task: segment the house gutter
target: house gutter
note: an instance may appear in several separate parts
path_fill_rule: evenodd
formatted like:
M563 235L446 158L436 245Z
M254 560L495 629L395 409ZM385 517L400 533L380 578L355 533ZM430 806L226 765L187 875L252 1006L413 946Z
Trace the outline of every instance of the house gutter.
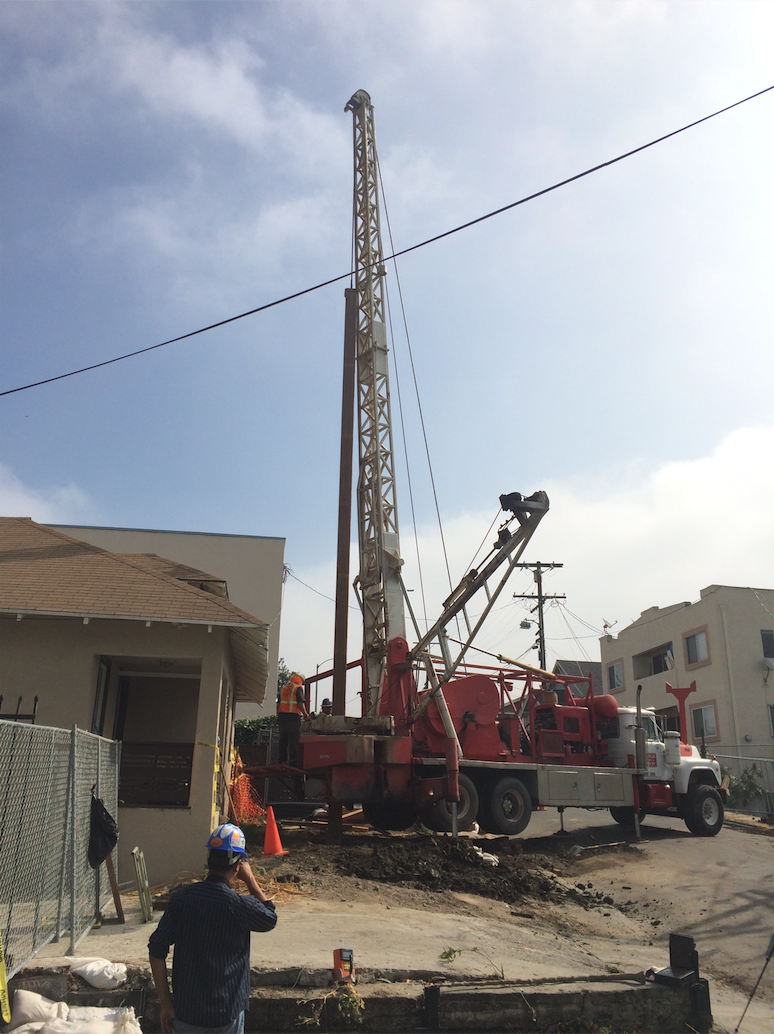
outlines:
M144 621L148 623L164 623L178 625L188 625L219 626L233 628L252 628L259 629L268 627L268 623L256 623L176 617L159 617L151 615L128 615L120 614L72 612L40 610L26 610L22 608L0 608L0 614L7 614L13 616L46 616L83 619L85 623L93 619L110 620Z

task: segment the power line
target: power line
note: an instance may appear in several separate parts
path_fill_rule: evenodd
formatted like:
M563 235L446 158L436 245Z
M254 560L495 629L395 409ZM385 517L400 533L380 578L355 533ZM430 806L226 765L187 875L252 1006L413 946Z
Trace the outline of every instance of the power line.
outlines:
M386 262L424 247L504 213L619 162L762 95L774 89L772 85L649 142L522 198L392 254L384 258ZM162 342L68 372L0 392L0 397L47 384L96 369L176 343L267 310L354 276L353 270L342 274L252 309Z
M310 585L297 576L288 565L285 565L283 581L283 588L287 575L311 591L321 597L335 604L335 599ZM358 608L350 604L347 606L353 610L358 610Z

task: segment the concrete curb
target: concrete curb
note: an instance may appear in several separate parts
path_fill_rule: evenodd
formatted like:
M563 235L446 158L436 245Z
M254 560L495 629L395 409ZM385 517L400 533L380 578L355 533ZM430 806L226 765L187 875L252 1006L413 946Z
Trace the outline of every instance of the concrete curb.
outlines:
M367 1034L442 1032L449 1034L494 1034L498 1032L583 1032L604 1029L611 1034L670 1034L711 1029L696 1014L689 986L673 987L650 983L612 982L603 987L593 983L552 982L541 986L429 971L363 970L356 985L332 985L330 970L254 970L245 1031L260 1034L309 1031L361 1031ZM27 972L9 983L73 1004L113 1006L134 1003L146 1034L159 1032L159 1007L148 968L130 967L126 987L107 992L91 991L62 969Z

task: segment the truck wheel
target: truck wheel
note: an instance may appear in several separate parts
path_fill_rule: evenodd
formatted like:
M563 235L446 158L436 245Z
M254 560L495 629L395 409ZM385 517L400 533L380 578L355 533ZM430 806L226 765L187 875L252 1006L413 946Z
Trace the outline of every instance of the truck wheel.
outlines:
M386 801L364 802L362 806L364 819L376 828L388 831L401 831L412 825L417 820L417 810L413 805L401 802Z
M689 793L685 807L684 820L688 828L694 835L707 837L714 836L719 832L723 825L724 817L724 806L720 795L717 790L710 786L701 784L694 787Z
M457 819L458 829L462 831L469 830L475 821L479 808L479 798L475 785L467 775L459 773L459 789L460 799L457 805ZM452 815L451 804L444 797L433 803L427 811L426 822L440 832L452 832Z
M624 827L633 829L635 825L634 816L635 816L634 809L630 807L610 807L611 816L615 822ZM641 823L645 815L645 811L641 811L638 816Z
M487 826L490 831L513 836L523 831L529 823L532 811L532 804L530 795L523 783L516 778L508 776L501 779L494 785L486 808Z

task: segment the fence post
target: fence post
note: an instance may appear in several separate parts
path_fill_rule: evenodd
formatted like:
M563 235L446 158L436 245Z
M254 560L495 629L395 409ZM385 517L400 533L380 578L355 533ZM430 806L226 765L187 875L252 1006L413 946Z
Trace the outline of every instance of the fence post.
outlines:
M77 858L77 794L76 775L77 753L77 726L73 724L71 734L71 749L70 756L71 778L71 828L70 855L71 877L70 900L70 948L68 954L74 954L76 943L76 920L77 898L76 892L77 874L76 868Z
M101 901L100 884L101 864L95 869L95 921L100 924L102 917L101 910ZM95 792L98 799L102 798L101 787L101 738L97 738L97 767L95 783ZM92 830L89 822L89 832Z
M43 842L49 842L48 820L51 791L45 795L45 800L43 820L40 830L40 835ZM52 728L49 755L47 784L52 787L53 782L53 764L55 752L55 732ZM33 944L38 945L38 931L42 901L40 891L36 897L33 933ZM39 872L39 887L43 887L43 869L45 860L41 854L41 862Z
M68 779L66 809L66 816L60 864L58 900L56 930L54 942L58 942L63 931L62 920L64 905L64 895L66 876L66 866L69 830L72 823L71 807L72 803L72 781L74 776L73 765L73 747L71 741L68 769Z

